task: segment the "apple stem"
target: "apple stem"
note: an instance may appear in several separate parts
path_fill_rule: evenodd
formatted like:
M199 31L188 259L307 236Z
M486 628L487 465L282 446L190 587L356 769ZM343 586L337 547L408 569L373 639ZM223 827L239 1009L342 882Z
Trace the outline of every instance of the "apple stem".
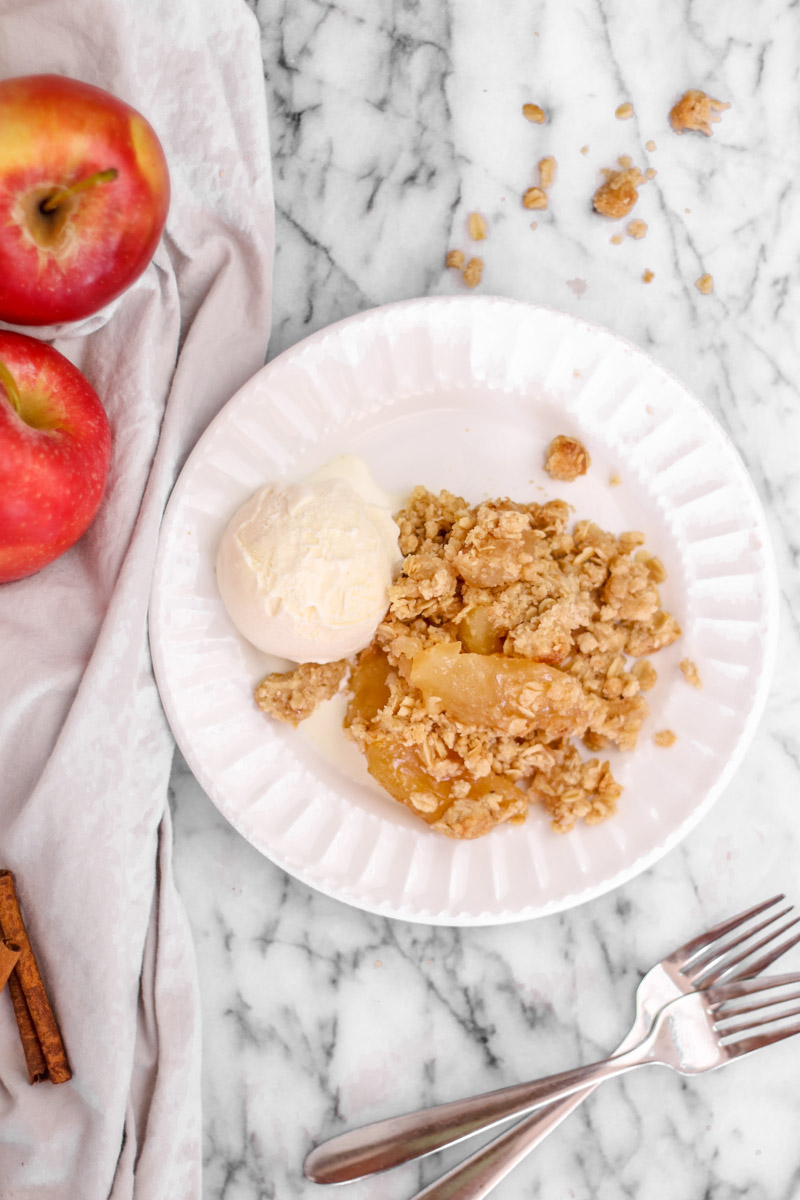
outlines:
M20 393L14 377L10 371L0 359L0 383L4 387L9 402L16 412L20 414L22 405Z
M87 190L98 184L113 181L117 176L119 171L115 168L108 168L94 173L68 187L58 189L40 203L40 210L45 213L52 213L69 197L79 192Z

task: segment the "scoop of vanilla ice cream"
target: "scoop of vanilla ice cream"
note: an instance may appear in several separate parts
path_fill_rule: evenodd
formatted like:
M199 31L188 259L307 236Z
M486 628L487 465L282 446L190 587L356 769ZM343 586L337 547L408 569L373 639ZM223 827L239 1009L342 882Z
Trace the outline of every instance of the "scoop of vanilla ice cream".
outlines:
M217 582L227 611L240 632L260 650L299 662L327 663L352 654L369 643L388 606L388 589L402 558L398 546L398 528L391 515L388 499L374 484L363 461L351 455L341 457L298 484L270 484L259 491L234 514L222 536L216 560Z

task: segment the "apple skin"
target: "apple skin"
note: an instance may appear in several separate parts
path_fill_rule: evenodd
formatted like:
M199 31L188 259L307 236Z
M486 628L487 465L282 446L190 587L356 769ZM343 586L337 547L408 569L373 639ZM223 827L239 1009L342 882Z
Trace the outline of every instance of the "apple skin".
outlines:
M153 257L166 221L170 195L168 168L161 144L149 123L134 109L100 88L59 75L36 75L0 80L0 320L13 324L34 326L79 320L101 309L134 282ZM102 171L116 176L87 186L84 182ZM81 182L85 187L63 197L63 191ZM41 210L43 202L57 206L48 213Z
M0 330L0 583L21 579L39 570L69 548L87 530L99 507L108 474L111 442L108 419L100 399L83 374L52 346L26 335ZM16 399L7 382L9 374L19 394Z

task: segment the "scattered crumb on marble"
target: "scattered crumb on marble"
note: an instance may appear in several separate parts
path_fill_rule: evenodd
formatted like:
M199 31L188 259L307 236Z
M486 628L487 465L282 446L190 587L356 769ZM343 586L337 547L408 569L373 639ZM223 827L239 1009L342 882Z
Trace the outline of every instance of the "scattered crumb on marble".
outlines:
M383 964L382 960L375 960L375 961L373 965L375 969L380 968L384 965Z
M642 275L642 279L645 284L649 284L653 280L654 276L654 272L648 268L649 269L645 269Z
M650 415L654 414L654 410L653 406L648 404L646 407L645 411Z
M580 278L576 278L571 280L567 280L567 285L574 294L580 299L586 291L588 286L586 281Z
M691 659L685 658L680 661L680 669L689 684L696 689L702 689L702 683L695 663Z
M573 375L576 379L581 377L581 372L577 368L573 370Z
M539 162L538 167L540 175L540 186L547 191L554 183L557 166L557 160L552 156L543 157Z
M658 746L665 747L670 747L674 745L677 740L676 734L670 730L665 730L654 733L654 740Z
M644 177L638 169L630 164L629 156L619 156L620 170L603 169L604 181L595 191L592 202L596 211L602 215L615 219L627 216L638 200L638 186L644 182Z
M685 208L684 211L685 213L690 214L692 210L689 208Z
M616 234L611 236L610 243L614 245L621 245L623 242L623 236L620 234Z
M543 210L547 208L548 200L546 193L541 187L530 187L524 194L522 199L523 207L529 210Z
M486 220L480 213L474 212L469 214L468 223L468 230L470 238L475 241L484 240L486 237L488 229Z
M628 236L636 240L642 239L646 236L648 229L646 222L640 219L634 219L627 225L626 232Z
M696 280L694 285L699 292L704 295L708 295L713 291L714 285L712 275L705 273Z
M649 152L653 152L658 148L654 140L650 139L645 144L645 149Z
M463 280L467 287L473 288L477 286L481 281L484 263L482 258L478 257L473 257L467 263L464 269L463 276Z
M613 487L617 487L621 485L622 481L621 476L617 473L613 473L609 479L609 486Z
M590 149L589 145L585 145L581 147L580 152L584 156L588 154Z
M634 109L631 102L625 102L620 104L615 111L616 118L620 120L627 120L633 117L634 113Z
M689 88L669 112L669 121L674 131L680 134L687 130L700 132L710 137L713 133L712 124L721 120L720 113L731 107L730 103L713 99L701 90Z
M451 268L460 269L463 267L465 260L464 252L459 249L449 250L446 256L445 263L446 267Z
M538 228L538 222L534 221L530 223L530 227L533 231L534 230Z
M539 106L533 103L527 103L522 106L522 114L528 121L539 124L543 124L546 120L546 115L543 109Z
M644 176L646 180L650 181L655 178L658 173L656 169L649 166L644 172Z
M578 477L584 475L591 465L591 457L582 442L577 439L558 434L550 443L546 451L545 464L545 470L552 478L564 481L573 481Z
M623 170L629 170L633 165L633 161L630 155L620 155L618 158L618 162L620 166Z

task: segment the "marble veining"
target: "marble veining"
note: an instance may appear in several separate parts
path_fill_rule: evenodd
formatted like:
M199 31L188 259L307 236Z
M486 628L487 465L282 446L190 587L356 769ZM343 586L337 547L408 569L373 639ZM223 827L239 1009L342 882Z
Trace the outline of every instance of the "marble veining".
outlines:
M417 295L457 293L464 285L443 263L447 248L481 252L486 264L480 291L546 304L604 324L649 351L705 401L732 437L766 506L775 544L782 598L780 653L774 683L760 728L732 784L700 827L650 871L619 890L571 912L517 925L484 929L429 928L362 914L287 877L240 838L207 800L178 755L172 777L177 875L195 935L203 1003L204 1200L311 1200L326 1193L302 1178L301 1160L314 1141L353 1124L574 1065L609 1052L628 1029L639 974L692 933L778 889L798 904L800 728L800 495L797 313L800 299L800 119L797 99L800 21L790 0L745 4L506 0L252 0L261 26L275 174L277 228L271 356L334 320L375 305ZM652 1068L608 1084L513 1172L495 1193L500 1200L731 1200L796 1200L800 1193L800 1041L693 1080ZM634 212L650 226L645 240L610 244L617 227L592 214L589 201L602 169L622 154L657 170ZM353 1200L407 1200L463 1153L457 1150L336 1192ZM666 119L671 102L689 85L733 103L711 138L673 134ZM547 153L559 161L548 212L526 212L519 201ZM470 245L465 222L474 209L487 216L489 238ZM530 99L549 112L546 126L527 124L519 110ZM714 293L703 297L693 283L706 270L714 277ZM632 120L617 121L614 109L626 99L635 106ZM800 970L797 950L786 964Z

